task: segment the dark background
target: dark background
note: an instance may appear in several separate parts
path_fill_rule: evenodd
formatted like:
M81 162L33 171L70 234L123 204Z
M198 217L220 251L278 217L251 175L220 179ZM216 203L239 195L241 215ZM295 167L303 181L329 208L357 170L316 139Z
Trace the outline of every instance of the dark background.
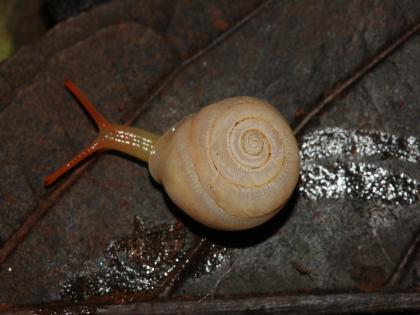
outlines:
M267 100L281 111L294 128L325 98L350 79L356 79L307 123L297 135L298 139L312 130L333 127L379 130L402 136L420 137L420 39L418 35L403 37L420 19L420 1L150 1L123 0L75 2L49 1L39 3L39 32L25 40L12 40L14 53L0 64L0 180L0 311L45 312L94 312L100 310L111 313L182 311L211 312L250 310L271 312L309 310L323 312L349 311L416 310L420 305L417 249L420 221L418 202L409 206L379 207L380 219L374 227L369 223L377 213L378 205L365 200L351 199L312 201L296 193L286 208L274 219L257 229L240 233L225 233L209 230L189 220L168 200L162 189L152 182L145 165L118 154L108 153L94 158L51 188L43 188L43 178L93 139L96 129L63 86L64 79L71 79L82 89L105 116L115 123L127 123L161 133L183 117L217 100L234 95L249 95ZM112 241L125 239L132 234L134 216L140 216L146 230L178 223L186 234L182 261L150 291L130 292L119 287L106 294L93 296L83 281L77 299L62 292L63 284L84 272L95 269ZM209 253L208 248L214 243L227 250L225 262L215 271L197 278L192 275ZM403 163L390 159L379 159L378 163L394 170L402 170L418 180L420 175L419 163ZM368 71L357 72L379 55L383 59ZM390 53L385 49L400 39L402 43ZM108 306L129 302L133 305ZM156 304L140 303L152 299Z

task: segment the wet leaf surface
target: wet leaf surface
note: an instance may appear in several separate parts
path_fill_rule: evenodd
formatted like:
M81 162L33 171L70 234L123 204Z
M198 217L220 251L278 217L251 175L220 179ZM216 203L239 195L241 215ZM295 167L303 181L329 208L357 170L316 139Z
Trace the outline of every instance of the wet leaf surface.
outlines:
M99 259L96 266L72 278L62 286L61 293L62 297L71 301L77 301L97 298L109 294L142 294L146 299L158 294L154 292L159 290L177 269L185 264L188 258L187 251L192 245L192 240L188 240L185 229L182 224L172 225L162 225L149 227L137 217L135 217L133 232L127 236L110 244L104 257Z
M269 294L311 292L375 291L382 288L412 241L420 224L418 199L405 204L344 195L333 198L321 196L310 198L298 189L286 208L270 222L250 231L236 233L218 232L200 226L182 214L151 179L145 165L118 154L108 153L94 160L67 186L61 181L64 188L45 190L42 185L42 178L87 144L96 135L92 124L75 101L63 88L63 79L71 79L82 89L105 116L114 122L134 121L134 125L160 133L185 116L216 100L235 95L249 95L265 99L278 108L295 127L321 97L420 19L420 3L413 1L391 2L297 2L291 1L269 2L258 12L258 1L244 3L218 2L144 2L140 9L133 1L117 1L105 4L58 25L34 46L23 49L0 66L0 89L6 96L0 95L0 124L2 128L0 207L0 241L4 244L18 232L26 218L46 203L48 207L9 257L3 261L0 271L0 303L11 305L38 304L61 301L64 284L97 266L113 241L126 239L132 232L133 217L138 216L150 225L141 229L174 225L179 219L185 226L186 236L197 241L187 249L191 252L188 268L178 270L172 281L163 281L159 293L166 297ZM420 139L420 65L418 61L420 38L417 34L319 115L298 135L301 147L307 140L304 136L338 127L348 131L343 140L351 144L351 131L368 130L404 138ZM304 162L330 167L336 163L369 163L395 174L408 174L417 184L420 179L417 152L413 161L399 159L391 149L384 155L363 155L356 148ZM212 272L193 277L208 252L209 245L194 248L201 237L227 250L226 260ZM139 296L117 288L122 294L100 302L135 301ZM211 41L227 32L248 14L253 14L249 20L214 46ZM414 263L406 282L405 287L418 290L418 273ZM188 63L188 59L197 51L208 47L204 54ZM171 77L170 73L186 60L184 67ZM164 83L158 97L149 97ZM92 290L81 298L92 298Z

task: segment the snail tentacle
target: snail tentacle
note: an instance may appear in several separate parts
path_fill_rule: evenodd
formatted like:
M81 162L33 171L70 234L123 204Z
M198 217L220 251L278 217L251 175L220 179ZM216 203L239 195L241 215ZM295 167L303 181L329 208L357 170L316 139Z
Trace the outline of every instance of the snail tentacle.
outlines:
M48 186L52 184L70 170L96 152L107 150L115 150L135 157L143 161L148 162L149 157L154 149L159 136L155 134L145 130L128 126L112 124L99 113L91 102L82 91L77 88L71 80L65 80L65 86L74 96L80 103L94 121L99 129L98 137L89 145L77 154L69 161L44 179L44 185Z

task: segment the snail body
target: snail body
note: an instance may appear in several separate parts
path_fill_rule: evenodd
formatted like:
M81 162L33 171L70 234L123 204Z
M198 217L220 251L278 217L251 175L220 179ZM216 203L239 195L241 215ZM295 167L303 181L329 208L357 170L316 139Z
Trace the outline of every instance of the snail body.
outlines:
M146 131L132 127L109 124L93 107L75 86L69 81L65 85L81 102L96 121L100 130L98 139L63 167L45 179L49 185L69 169L82 160L88 155L98 150L113 149L136 156L149 163L149 169L152 177L161 184L174 203L192 218L209 227L225 230L239 230L251 228L263 223L275 215L286 203L293 192L299 178L299 152L297 142L287 122L276 109L264 101L250 97L232 97L207 106L197 113L187 116L160 137Z

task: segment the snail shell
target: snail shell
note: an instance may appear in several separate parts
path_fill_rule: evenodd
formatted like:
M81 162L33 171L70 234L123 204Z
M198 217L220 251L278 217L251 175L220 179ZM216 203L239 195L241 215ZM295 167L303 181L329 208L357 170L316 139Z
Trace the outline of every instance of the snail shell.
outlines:
M275 108L263 101L250 97L236 97L226 99L208 106L197 113L186 117L163 135L158 141L149 159L149 169L152 176L157 182L161 183L172 200L190 216L205 225L222 230L239 230L254 227L266 221L276 214L285 204L293 192L299 178L299 152L297 142L287 122Z

